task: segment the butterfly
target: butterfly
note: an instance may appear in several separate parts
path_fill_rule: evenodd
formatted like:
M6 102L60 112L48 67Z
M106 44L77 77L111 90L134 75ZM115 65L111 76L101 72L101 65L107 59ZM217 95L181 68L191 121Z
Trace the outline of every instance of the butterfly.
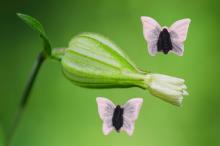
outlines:
M179 56L182 56L184 51L184 44L183 44L186 39L189 25L191 21L191 20L187 18L185 19L179 20L173 23L169 28L165 26L163 27L161 27L159 23L155 20L152 18L144 16L142 16L141 19L143 26L143 31L144 37L148 44L148 51L151 56L155 56L157 52L163 52L164 54L168 54L169 51Z
M125 104L121 106L119 105L115 106L109 99L101 97L97 97L96 101L98 106L98 112L100 117L103 122L103 126L102 128L104 135L108 135L113 129L117 131L117 132L124 131L130 136L133 134L135 121L138 117L139 112L143 102L143 99L141 98L135 98L128 100Z

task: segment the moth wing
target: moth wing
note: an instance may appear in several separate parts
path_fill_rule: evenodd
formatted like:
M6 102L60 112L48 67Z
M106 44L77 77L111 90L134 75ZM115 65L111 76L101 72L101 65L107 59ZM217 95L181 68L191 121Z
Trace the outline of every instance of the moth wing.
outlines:
M134 123L135 125L134 121L132 121L126 118L124 118L122 130L125 131L130 137L133 133L134 129Z
M113 129L112 124L113 111L114 113L115 106L111 101L106 98L101 97L97 97L96 100L98 107L98 111L99 115L103 122L103 131L104 135L108 135Z
M102 128L104 135L108 135L113 129L112 125L111 120L106 120L108 121L103 122L103 130Z
M143 31L144 37L148 44L148 51L151 56L155 56L155 55L157 52L157 43L159 35L161 31L161 27L157 21L152 18L144 16L142 16L141 19L143 26Z
M138 117L141 106L142 106L143 100L142 98L135 98L130 100L124 105L123 106L124 112L123 115L124 122L123 120L123 125L122 129L126 132L127 132L127 134L131 136L133 133L135 121Z
M183 44L186 39L189 25L191 21L191 20L187 18L185 19L179 20L173 23L169 29L170 34L173 47L172 52L179 56L182 56L184 52L184 44Z
M138 117L139 112L143 102L143 99L141 98L134 98L129 100L128 100L126 104L123 105L124 112L123 116L133 121L135 121Z
M184 44L181 42L180 42L173 40L172 43L173 48L172 48L171 52L179 56L183 56L184 50Z
M189 25L191 21L189 18L184 19L180 20L179 20L173 23L169 29L172 41L173 40L174 40L178 42L182 42L183 43L186 39Z

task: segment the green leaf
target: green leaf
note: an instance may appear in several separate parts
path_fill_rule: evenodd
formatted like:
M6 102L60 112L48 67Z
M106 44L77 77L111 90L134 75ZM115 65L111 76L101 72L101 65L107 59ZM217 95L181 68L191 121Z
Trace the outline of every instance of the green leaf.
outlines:
M40 36L43 40L44 45L44 49L49 57L51 54L51 46L48 38L42 25L38 20L30 16L25 14L17 13L17 16L25 23L34 30L40 33Z

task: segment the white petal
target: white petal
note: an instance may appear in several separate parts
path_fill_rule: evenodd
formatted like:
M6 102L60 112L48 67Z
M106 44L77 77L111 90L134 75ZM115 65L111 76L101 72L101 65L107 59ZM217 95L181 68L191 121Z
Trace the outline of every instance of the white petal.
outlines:
M182 95L182 92L180 91L174 90L168 87L165 87L165 86L153 83L152 85L151 83L151 88L160 93L160 94L164 94L164 96L174 97L174 98Z
M183 84L185 81L183 79L175 77L167 76L169 75L157 74L152 74L152 77L156 80L157 80L170 83L175 84Z
M185 90L186 88L187 90L187 86L184 84L180 87Z
M174 84L169 83L160 81L161 82L157 81L159 82L153 82L160 85L161 86L163 86L170 89L178 91L183 91L186 86L182 85Z
M177 99L176 101L177 105L181 106L182 105L183 97L182 96L178 98Z
M186 96L190 94L185 90L183 90L183 95Z
M155 84L151 84L153 85L149 87L151 87L150 90L151 94L152 94L158 97L175 105L176 105L180 106L182 102L183 98L183 94L182 91L178 91L170 89L171 88L166 88L166 87Z

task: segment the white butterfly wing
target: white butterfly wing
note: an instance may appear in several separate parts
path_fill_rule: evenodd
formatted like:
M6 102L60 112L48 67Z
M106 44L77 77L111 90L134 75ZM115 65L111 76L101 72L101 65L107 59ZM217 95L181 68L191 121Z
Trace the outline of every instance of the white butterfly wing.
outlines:
M129 119L124 118L122 130L125 131L130 137L133 133L134 129L134 121L130 121Z
M157 43L159 35L161 31L161 27L157 21L152 18L144 16L142 16L141 19L143 26L143 31L144 37L148 44L148 51L150 55L155 56L155 55L157 52Z
M172 52L180 56L182 56L184 51L184 44L183 44L186 39L189 25L191 21L191 20L187 18L188 19L185 19L179 20L172 24L170 28L169 29L170 34L173 47L173 48Z
M123 115L123 125L122 129L126 132L127 132L127 134L131 136L133 133L135 121L138 117L139 112L143 102L143 99L141 98L135 98L130 100L124 105L123 106L124 110Z
M115 105L109 100L105 98L101 97L97 97L96 100L98 107L98 112L100 117L103 121L103 131L104 135L108 135L113 129L112 123L112 119L115 107Z
M113 129L112 125L111 120L107 120L106 122L103 122L103 131L104 135L108 135Z
M180 42L173 40L172 43L173 48L172 48L171 52L179 56L183 56L184 50L184 44L181 42Z
M180 42L184 42L186 39L189 25L191 21L191 20L187 18L188 19L185 19L179 20L173 23L170 28L169 27L170 33L174 36L170 36L173 37L173 39L178 40Z

